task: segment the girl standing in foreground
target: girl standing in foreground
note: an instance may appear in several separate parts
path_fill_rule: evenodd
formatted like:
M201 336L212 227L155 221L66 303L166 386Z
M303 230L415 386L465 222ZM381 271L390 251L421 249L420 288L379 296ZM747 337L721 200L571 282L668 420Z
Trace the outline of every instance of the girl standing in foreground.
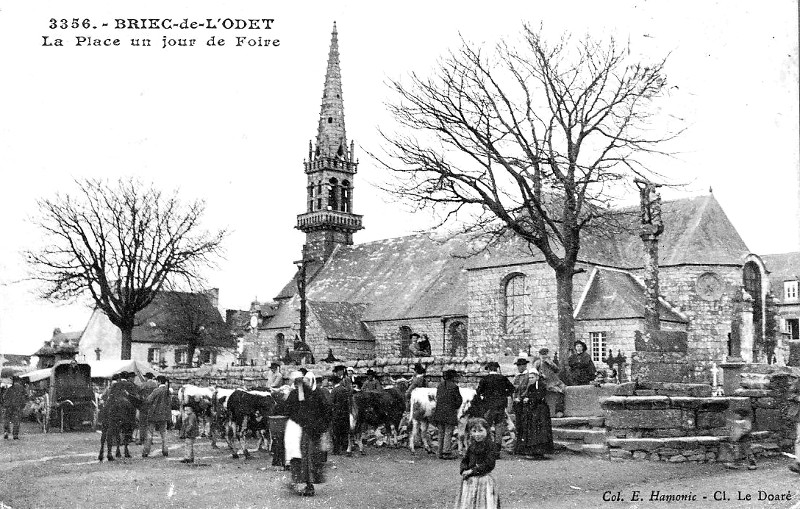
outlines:
M456 509L495 509L500 507L499 495L494 478L489 474L495 468L496 456L496 449L493 443L487 439L489 426L486 420L482 418L469 419L467 426L470 444L460 466L460 471L462 478L461 489L455 504Z

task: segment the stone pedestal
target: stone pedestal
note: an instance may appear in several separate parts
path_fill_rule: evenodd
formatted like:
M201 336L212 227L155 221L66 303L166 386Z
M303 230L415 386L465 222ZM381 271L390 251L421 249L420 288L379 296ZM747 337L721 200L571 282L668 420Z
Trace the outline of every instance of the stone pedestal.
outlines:
M731 357L729 356L724 363L719 364L723 371L723 389L725 395L730 396L734 394L734 391L740 387L741 375L741 371L745 364L744 360L740 357Z

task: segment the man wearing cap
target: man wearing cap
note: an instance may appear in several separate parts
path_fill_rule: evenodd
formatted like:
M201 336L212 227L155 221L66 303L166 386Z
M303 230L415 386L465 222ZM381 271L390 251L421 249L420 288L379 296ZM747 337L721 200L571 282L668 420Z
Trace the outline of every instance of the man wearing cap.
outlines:
M362 391L382 391L383 388L379 380L376 379L376 372L370 368L366 373L367 379L361 386Z
M438 385L436 395L436 405L431 420L437 427L439 440L438 445L438 458L443 459L453 459L456 457L451 454L453 433L458 422L458 411L462 402L462 397L455 381L458 374L455 370L450 369L443 372L443 381Z
M267 376L267 386L271 389L276 389L280 388L283 384L283 376L279 369L280 367L280 363L274 361L270 363L270 370Z
M148 407L148 431L142 453L142 457L148 457L152 445L153 435L157 430L160 435L162 443L162 456L168 456L168 450L166 438L167 424L171 419L171 398L167 384L168 380L165 376L160 375L156 378L159 384L146 399L146 403Z
M11 431L14 440L19 440L19 435L20 423L23 409L27 400L27 396L21 377L15 376L12 379L12 386L5 391L3 395L3 417L4 439L8 441L8 435Z
M498 362L492 361L486 364L485 368L489 373L481 379L476 390L476 396L482 404L482 410L489 425L494 427L494 440L499 452L502 448L502 440L506 430L507 424L506 410L509 397L514 393L515 387L508 379L500 373L500 366Z

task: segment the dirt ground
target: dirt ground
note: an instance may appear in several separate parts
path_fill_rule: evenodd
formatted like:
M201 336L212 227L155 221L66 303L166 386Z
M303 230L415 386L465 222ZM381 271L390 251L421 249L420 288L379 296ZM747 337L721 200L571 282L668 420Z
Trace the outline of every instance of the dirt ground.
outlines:
M206 439L197 440L198 465L181 465L182 446L171 432L170 457L165 458L158 452L143 460L140 446L131 446L133 458L98 464L99 434L88 432L41 434L25 424L21 441L0 441L0 508L260 508L450 508L459 488L458 460L438 460L419 450L415 457L407 450L367 447L367 456L330 456L327 483L318 485L316 497L301 498L290 489L286 473L272 468L267 453L256 453L251 460L233 460L225 449L213 450ZM788 458L781 457L762 463L757 471L730 471L717 464L695 465L624 461L614 462L561 453L546 461L532 461L504 455L494 471L504 508L602 508L715 507L724 508L761 507L800 508L800 476L787 470ZM658 496L695 496L695 501L649 500L655 490ZM789 496L790 500L759 500L759 489L765 494ZM621 501L606 500L618 494Z

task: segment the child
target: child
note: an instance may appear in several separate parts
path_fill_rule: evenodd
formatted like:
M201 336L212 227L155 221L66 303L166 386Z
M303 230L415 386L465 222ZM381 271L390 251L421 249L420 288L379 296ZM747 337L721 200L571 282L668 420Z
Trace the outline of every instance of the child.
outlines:
M460 471L462 478L461 489L455 504L456 509L478 508L493 509L500 507L500 501L494 478L489 474L495 468L496 454L496 449L492 441L487 439L489 426L486 420L482 418L474 418L469 420L466 429L469 434L469 445L465 455L461 462Z
M192 406L187 404L183 408L185 414L182 420L182 423L180 437L185 440L185 452L184 459L181 460L181 463L194 463L194 444L195 440L198 435L198 424L196 416Z
M735 409L736 418L732 422L730 439L733 447L733 461L726 463L725 466L730 469L737 469L741 467L740 462L745 459L748 461L748 470L756 470L757 466L750 445L752 424L749 417L749 411L745 409Z

